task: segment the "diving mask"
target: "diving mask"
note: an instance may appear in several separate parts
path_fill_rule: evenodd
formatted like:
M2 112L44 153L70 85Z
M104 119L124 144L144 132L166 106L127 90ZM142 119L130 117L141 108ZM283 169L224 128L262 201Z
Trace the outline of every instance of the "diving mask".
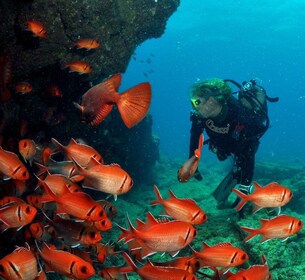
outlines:
M202 101L198 98L191 98L191 100L190 100L192 105L195 110L198 110L199 106L200 105Z

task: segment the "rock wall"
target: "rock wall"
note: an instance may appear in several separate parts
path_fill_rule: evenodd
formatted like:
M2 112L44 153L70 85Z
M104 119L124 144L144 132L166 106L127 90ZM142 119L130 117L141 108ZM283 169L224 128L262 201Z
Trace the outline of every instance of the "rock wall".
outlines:
M0 0L0 54L4 57L8 57L11 73L11 78L4 82L5 59L0 59L0 95L1 99L0 114L0 121L1 145L15 151L20 138L31 138L36 142L46 146L52 136L66 145L71 137L80 138L100 151L105 157L106 162L117 162L133 174L136 180L152 183L152 167L158 157L158 139L152 133L152 119L149 114L140 124L129 130L124 127L118 113L114 110L98 128L90 128L81 122L79 113L72 104L73 100L78 102L83 94L93 85L112 74L125 72L129 61L137 46L149 38L156 38L161 36L165 30L167 20L179 5L179 0L71 0L58 0L54 1L36 0ZM82 60L91 65L93 69L91 73L81 75L69 72L65 64L76 60ZM84 38L91 38L100 41L100 47L93 50L76 49L73 45L76 41ZM47 32L45 38L35 37L27 28L26 21L33 20L42 23ZM33 89L31 93L21 94L15 91L15 87L20 82L29 82ZM51 85L55 85L60 89L62 97L51 96L49 89Z

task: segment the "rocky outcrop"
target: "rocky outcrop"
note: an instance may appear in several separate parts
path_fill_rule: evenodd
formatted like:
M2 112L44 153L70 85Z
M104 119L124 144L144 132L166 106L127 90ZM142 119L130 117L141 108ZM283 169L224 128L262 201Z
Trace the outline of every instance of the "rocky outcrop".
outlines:
M20 138L31 138L44 145L49 143L51 136L66 144L71 137L83 139L86 143L100 149L101 153L105 153L105 162L116 162L120 164L135 176L139 181L152 181L151 168L158 157L158 139L152 135L152 119L149 114L140 124L130 130L123 126L120 116L114 111L98 128L91 128L81 123L79 113L72 105L73 100L78 102L81 96L94 84L112 74L125 72L129 61L137 46L148 39L160 37L164 32L167 20L179 5L180 0L108 0L104 1L94 0L58 0L54 1L34 0L1 0L0 5L0 53L6 52L12 66L12 79L4 86L0 84L1 96L8 90L12 96L10 100L1 102L0 111L0 129L2 145L9 146L13 149L17 147L17 143ZM65 64L76 60L84 61L91 65L93 69L92 73L81 75L69 72ZM100 47L89 51L73 47L74 42L84 38L91 38L100 41ZM35 37L27 28L26 21L33 20L42 23L47 32L45 38ZM33 88L32 92L27 94L20 94L15 92L15 85L22 81L30 83ZM50 85L56 85L61 91L62 97L51 96L49 91Z

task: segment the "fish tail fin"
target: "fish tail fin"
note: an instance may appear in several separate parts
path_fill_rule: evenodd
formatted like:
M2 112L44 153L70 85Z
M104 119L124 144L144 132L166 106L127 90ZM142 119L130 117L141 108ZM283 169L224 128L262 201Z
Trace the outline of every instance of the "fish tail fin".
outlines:
M132 232L130 231L132 230L128 230L124 228L117 224L116 224L122 232L123 233L119 236L118 241L119 242L124 239L124 243L127 243L133 239L134 239L134 236Z
M73 102L74 107L76 108L82 112L84 111L84 106L82 106L76 102Z
M231 190L236 193L241 199L241 202L238 204L237 211L240 211L249 200L249 196L238 190L234 188Z
M126 91L120 95L117 101L117 105L123 121L128 128L132 127L141 121L146 115L149 109L151 101L151 86L147 81L146 83L142 83Z
M155 184L154 186L154 190L157 197L157 199L151 202L150 201L150 205L153 205L162 204L163 199L157 186Z
M198 147L195 151L194 153L195 157L199 158L200 160L201 155L202 147L203 149L204 137L202 133L199 138L199 142Z
M247 232L250 233L244 240L246 242L250 240L254 237L259 234L259 230L251 228L245 227L241 227L242 230Z
M52 201L55 200L56 200L56 196L49 187L46 183L37 176L34 173L34 175L37 179L39 183L39 186L43 186L47 194L48 194Z

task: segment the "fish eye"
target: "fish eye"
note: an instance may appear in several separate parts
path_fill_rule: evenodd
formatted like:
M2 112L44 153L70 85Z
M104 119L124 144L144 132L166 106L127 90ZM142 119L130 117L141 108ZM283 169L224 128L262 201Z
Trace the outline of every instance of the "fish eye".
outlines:
M23 177L27 177L27 172L25 170L22 174Z
M243 254L241 258L243 260L245 260L247 258L246 254Z
M87 267L86 266L82 266L81 269L80 269L83 274L86 274L87 272Z
M95 232L91 232L90 231L89 236L94 239L96 237L96 233Z
M25 209L25 211L28 215L31 211L31 210L29 206L28 205Z
M200 262L198 261L196 261L194 266L195 266L196 269L199 269L200 267Z
M27 144L24 140L23 147L26 148L27 146Z
M298 226L302 226L302 222L300 220L298 223Z
M104 220L102 220L101 223L104 227L106 225L106 221Z
M197 234L197 230L195 230L193 236L194 238Z
M99 216L102 217L104 216L104 210L102 210L99 212Z

